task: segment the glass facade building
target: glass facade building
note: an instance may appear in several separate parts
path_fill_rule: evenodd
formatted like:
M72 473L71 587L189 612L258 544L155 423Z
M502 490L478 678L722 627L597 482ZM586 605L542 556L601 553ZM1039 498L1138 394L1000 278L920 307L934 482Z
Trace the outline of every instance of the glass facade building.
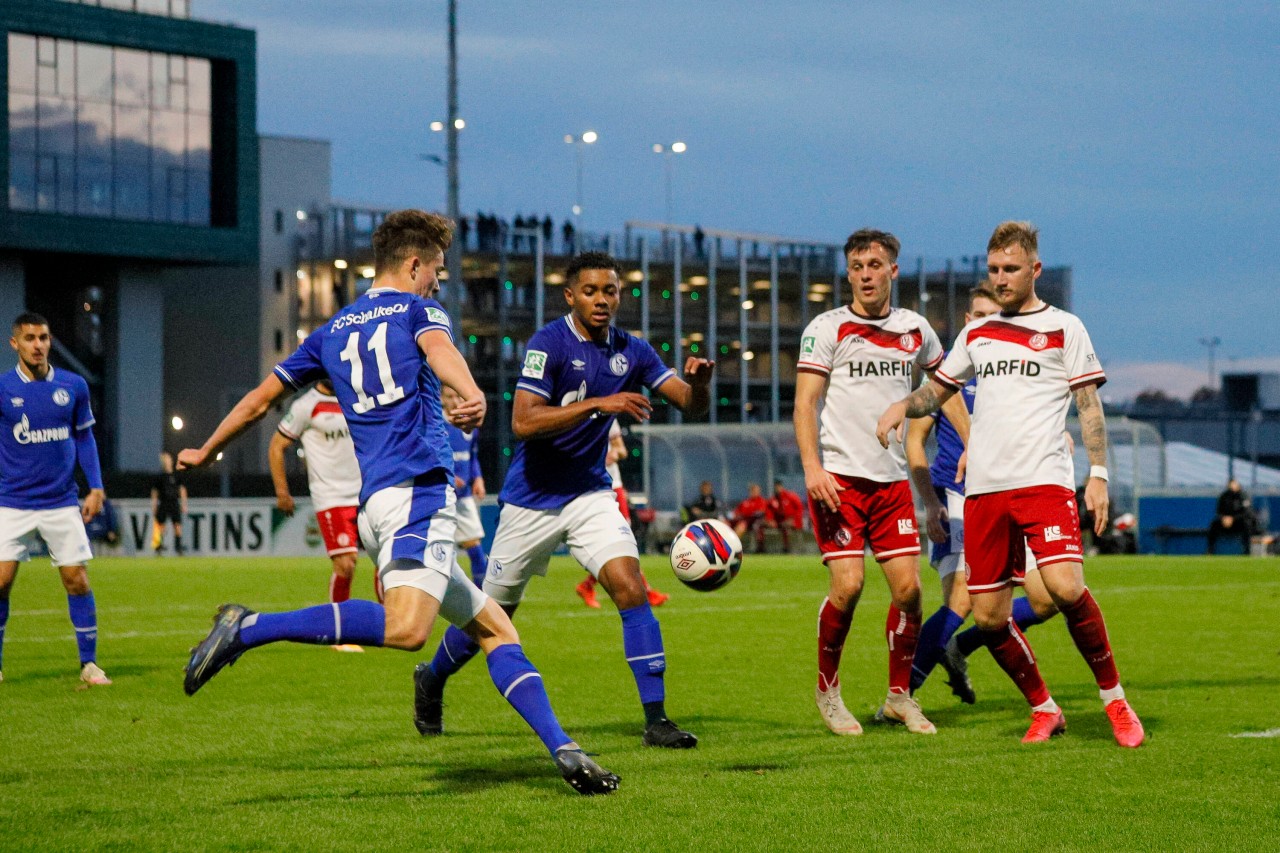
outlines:
M211 77L208 59L11 32L8 36L9 158L9 209L206 226L210 224Z

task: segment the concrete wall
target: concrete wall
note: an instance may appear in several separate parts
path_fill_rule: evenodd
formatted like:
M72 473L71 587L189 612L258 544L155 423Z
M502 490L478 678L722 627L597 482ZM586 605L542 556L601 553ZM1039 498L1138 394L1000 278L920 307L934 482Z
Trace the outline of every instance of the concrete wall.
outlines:
M114 341L113 366L106 377L108 417L113 426L115 468L124 471L147 471L158 469L156 456L163 446L165 422L163 377L165 365L163 276L159 268L151 266L124 266L119 270L116 297L117 328Z
M0 254L0 321L6 330L13 319L25 309L25 275L24 264L20 256L13 254ZM9 359L7 353L4 358L0 358L0 364L6 364Z

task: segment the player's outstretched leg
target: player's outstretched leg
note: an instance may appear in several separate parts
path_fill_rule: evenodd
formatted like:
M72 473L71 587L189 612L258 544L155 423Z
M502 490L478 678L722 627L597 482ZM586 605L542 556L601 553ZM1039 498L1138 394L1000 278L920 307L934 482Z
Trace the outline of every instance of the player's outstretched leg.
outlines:
M947 645L956 631L963 623L965 617L957 613L944 604L922 624L911 671L910 689L913 694L920 688L936 666L943 661ZM975 699L971 698L962 697L962 701L972 704ZM953 693L957 689L953 686Z
M666 748L685 749L696 747L698 740L695 735L681 729L668 718L665 708L665 652L659 624L646 597L639 605L619 610L623 625L624 652L636 682L645 717L644 745Z
M414 724L421 735L440 735L443 731L442 711L444 687L448 678L459 670L481 650L481 646L457 626L449 625L431 662L422 662L415 667L414 676Z
M1090 591L1086 587L1083 593L1073 604L1062 606L1061 610L1076 646L1092 670L1117 743L1126 747L1137 747L1145 740L1145 733L1139 718L1127 702L1114 659L1102 613Z
M247 650L265 644L284 640L319 645L333 645L348 641L356 644L381 647L385 642L386 612L383 605L359 599L278 613L257 613L241 605L227 604L221 606L215 616L213 629L192 651L186 670L183 690L191 696L223 668L235 662Z
M1032 707L1032 724L1023 739L1022 743L1035 743L1045 741L1066 731L1065 717L1053 699L1039 672L1034 654L1024 635L1010 619L1003 628L983 632L985 642L999 666L1008 674Z

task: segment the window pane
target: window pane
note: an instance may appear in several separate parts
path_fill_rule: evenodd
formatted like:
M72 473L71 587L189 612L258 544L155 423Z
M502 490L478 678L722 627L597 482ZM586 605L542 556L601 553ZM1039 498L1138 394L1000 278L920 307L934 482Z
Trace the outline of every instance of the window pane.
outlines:
M137 0L136 6L136 10L141 13L157 15L168 15L169 7L168 0Z
M210 168L211 132L210 119L207 115L189 114L187 118L187 137L186 141L187 157L187 165L192 168L198 168L207 172Z
M75 63L74 59L75 43L68 40L59 40L57 46L57 93L66 97L75 98Z
M148 163L150 155L148 111L143 108L123 106L117 106L114 111L115 121L115 147L117 160L124 161Z
M110 216L112 212L112 182L111 165L109 159L84 158L77 161L77 201L76 212L82 215L93 216Z
M11 151L35 152L37 146L36 129L37 125L36 96L11 93L9 97L9 127Z
M37 37L37 61L39 64L52 66L56 61L56 39L45 37Z
M40 154L73 155L75 148L75 134L73 102L69 99L54 96L50 97L41 96L38 105L38 143Z
M113 66L111 49L101 45L78 43L77 48L77 99L111 103L113 88Z
M115 103L119 104L142 105L149 103L150 61L146 52L122 48L114 48L115 85L114 90Z
M186 170L178 167L171 167L168 171L168 196L167 221L174 222L184 222L186 218Z
M187 173L187 223L194 225L208 225L210 220L210 182L208 173L190 169Z
M73 156L67 155L58 155L55 164L56 208L58 212L70 214L75 212L75 202L76 186Z
M35 210L35 167L36 159L34 153L14 152L10 158L10 168L9 205L11 209L22 210Z
M92 158L109 161L112 156L112 129L113 111L110 105L101 103L83 102L79 106L77 118L77 153L80 158Z
M156 151L154 156L158 157L164 152L175 157L175 162L180 165L184 163L186 144L185 114L172 110L153 110L151 114L151 145Z
M143 219L149 218L150 198L149 186L147 178L149 168L144 164L116 162L114 178L114 209L116 218Z
M166 108L170 106L169 95L169 81L167 57L163 54L150 54L151 80L151 91L152 105L161 108Z
M187 60L187 68L188 80L187 84L188 100L188 108L194 112L206 113L210 112L211 88L211 72L209 60L192 58Z
M33 36L12 33L8 35L9 65L9 92L35 93L35 62L36 40Z
M36 210L52 212L55 208L57 193L57 168L55 158L50 156L36 156Z

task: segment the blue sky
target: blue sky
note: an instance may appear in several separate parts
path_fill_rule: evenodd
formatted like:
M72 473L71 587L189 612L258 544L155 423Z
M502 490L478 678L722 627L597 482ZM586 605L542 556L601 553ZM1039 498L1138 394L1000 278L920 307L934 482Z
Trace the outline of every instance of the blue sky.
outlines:
M1204 336L1220 336L1219 367L1280 364L1277 325L1280 271L1274 252L1280 230L1280 9L1274 3L1111 2L1038 3L809 2L459 2L463 208L567 215L574 200L574 156L563 135L596 129L601 140L585 153L585 225L592 230L619 230L625 220L662 218L663 164L652 143L685 140L690 149L673 163L677 221L836 242L868 223L899 234L905 255L939 259L981 252L993 224L1005 218L1030 218L1040 226L1042 258L1075 267L1076 303L1120 392L1152 384L1185 395L1205 373ZM378 206L443 206L443 172L418 154L443 152L443 139L426 128L445 111L445 2L195 0L197 17L236 23L259 31L259 128L264 132L332 139L336 196Z

